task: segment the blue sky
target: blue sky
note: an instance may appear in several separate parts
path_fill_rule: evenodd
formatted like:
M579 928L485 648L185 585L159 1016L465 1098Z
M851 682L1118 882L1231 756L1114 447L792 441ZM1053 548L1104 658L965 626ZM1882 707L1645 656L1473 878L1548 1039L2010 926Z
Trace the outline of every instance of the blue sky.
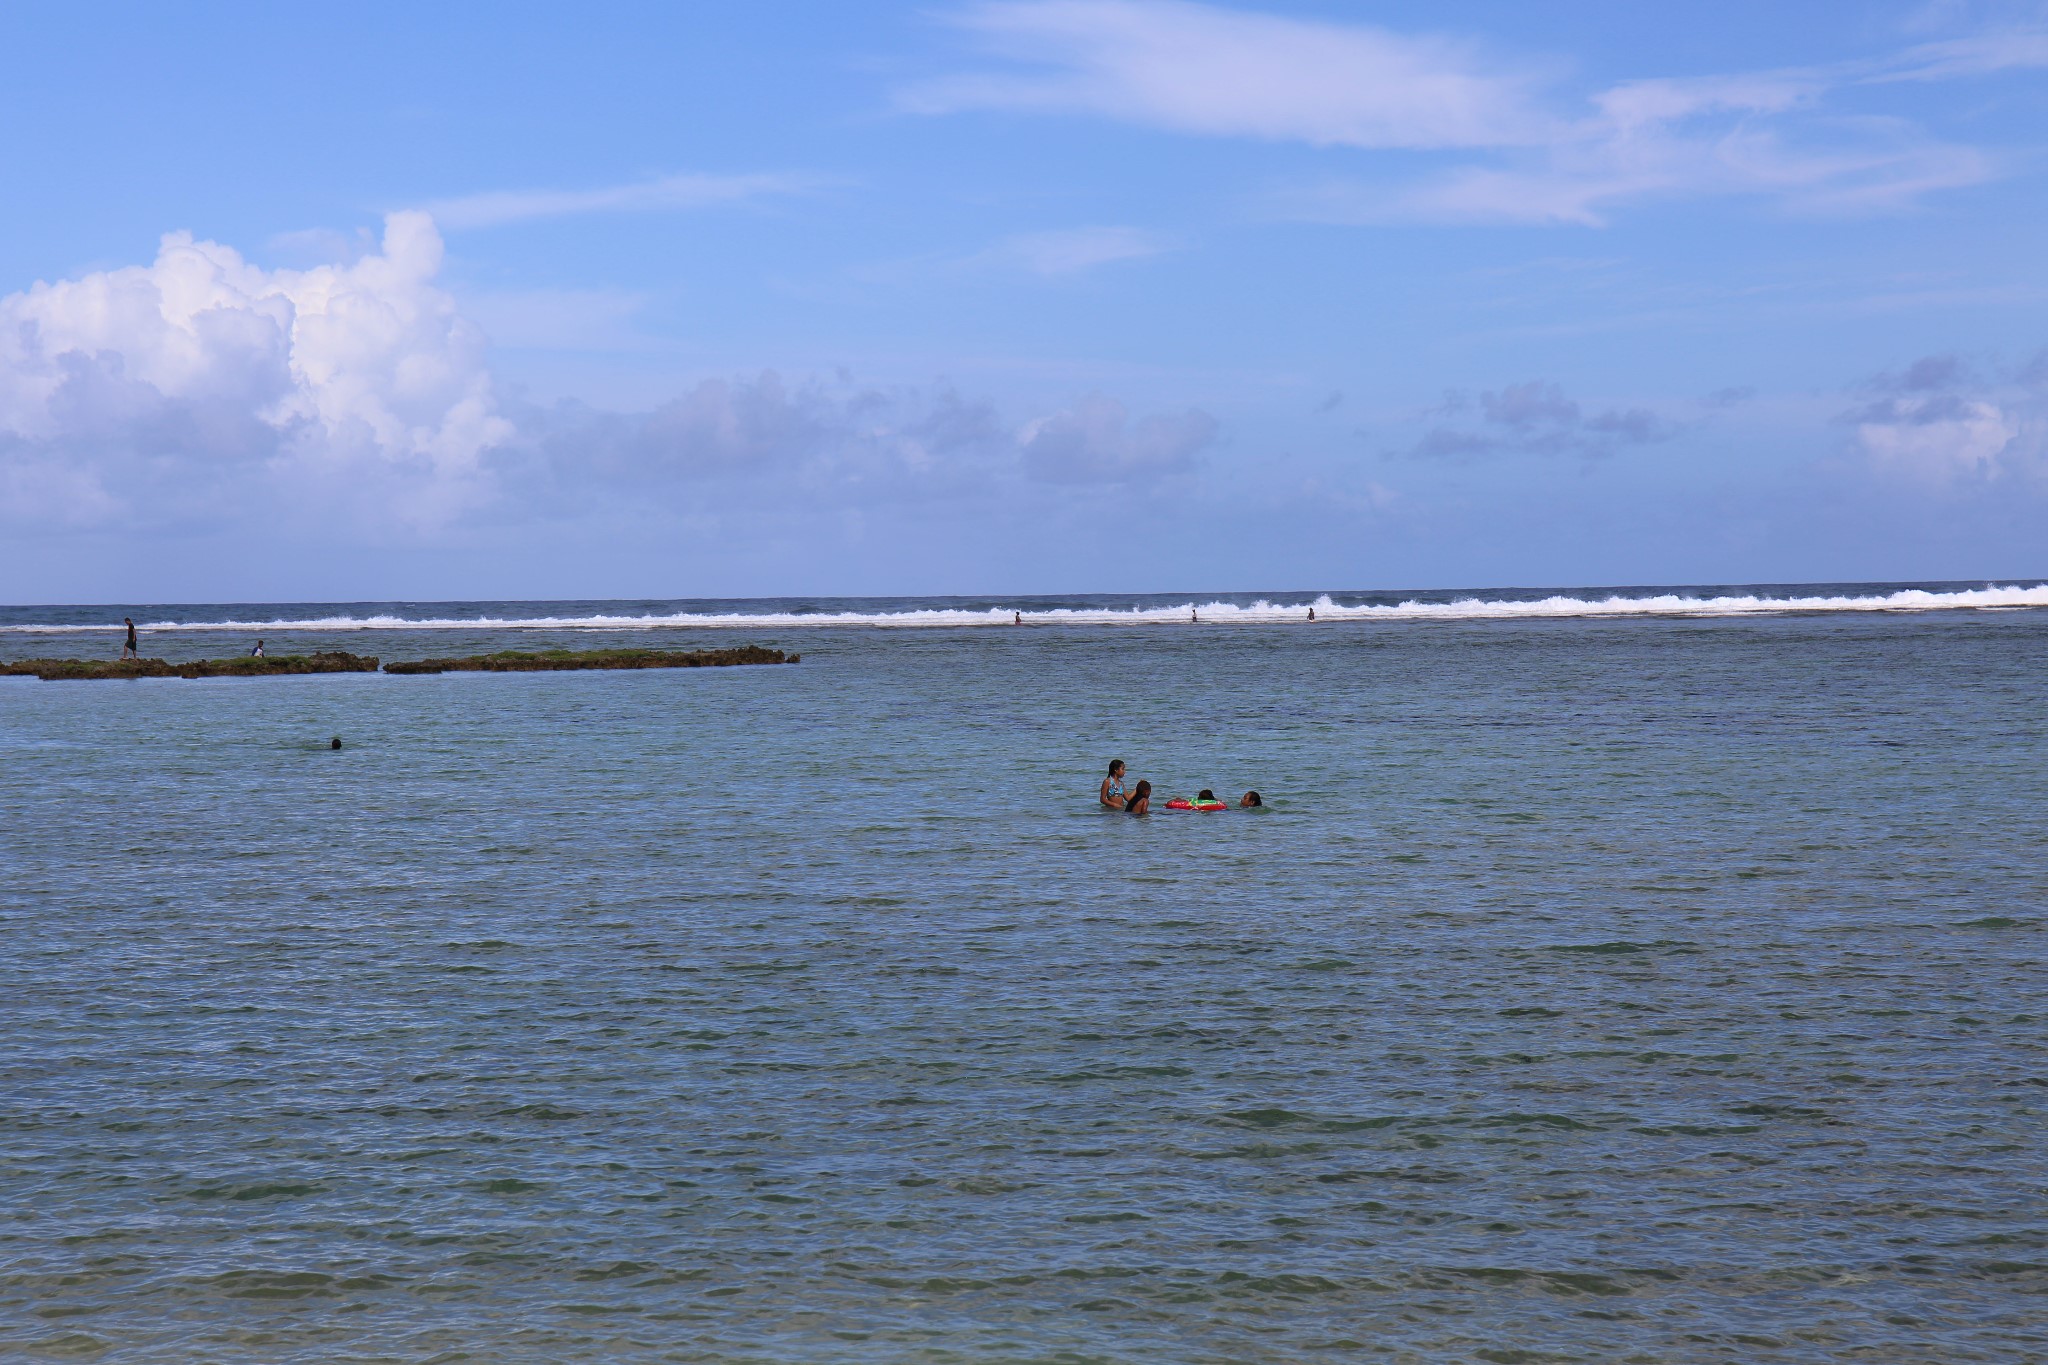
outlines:
M2042 249L2048 10L2024 3L1195 4L1148 0L843 5L762 2L679 6L23 7L0 10L0 174L12 211L0 218L0 597L18 601L1172 590L1892 579L2048 575L2048 264Z

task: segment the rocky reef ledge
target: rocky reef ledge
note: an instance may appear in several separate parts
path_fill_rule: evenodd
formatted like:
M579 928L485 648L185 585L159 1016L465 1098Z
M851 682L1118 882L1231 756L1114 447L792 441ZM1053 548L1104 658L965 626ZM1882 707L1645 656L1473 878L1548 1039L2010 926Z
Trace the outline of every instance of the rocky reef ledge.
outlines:
M384 671L393 674L428 674L456 671L514 672L519 671L614 670L714 667L768 664L798 663L802 656L752 645L726 649L694 651L634 649L576 651L562 650L531 652L506 651L484 655L396 662L386 665Z
M683 668L798 663L802 656L752 645L734 648L696 651L637 649L521 652L507 651L484 655L394 662L382 668L389 674L436 674L453 671L503 672ZM379 658L340 652L322 652L306 655L212 659L174 663L159 659L96 660L33 659L0 665L0 676L27 676L45 680L90 680L160 678L258 677L300 674L378 671Z
M236 657L172 663L161 659L88 660L66 659L33 659L0 665L0 676L30 676L43 680L110 680L152 678L262 677L266 676L377 671L379 658L340 652L321 652L308 655L289 655L270 657Z

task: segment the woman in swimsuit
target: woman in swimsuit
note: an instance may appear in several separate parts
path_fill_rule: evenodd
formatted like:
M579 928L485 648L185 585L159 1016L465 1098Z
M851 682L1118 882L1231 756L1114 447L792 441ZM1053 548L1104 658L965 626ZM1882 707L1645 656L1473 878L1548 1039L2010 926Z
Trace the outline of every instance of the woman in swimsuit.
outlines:
M1099 803L1105 808L1115 810L1126 809L1126 791L1123 780L1126 765L1122 759L1109 762L1108 773L1101 786L1099 793Z
M1149 802L1151 787L1150 781L1141 780L1135 786L1124 809L1128 813L1134 815L1145 815L1149 813Z

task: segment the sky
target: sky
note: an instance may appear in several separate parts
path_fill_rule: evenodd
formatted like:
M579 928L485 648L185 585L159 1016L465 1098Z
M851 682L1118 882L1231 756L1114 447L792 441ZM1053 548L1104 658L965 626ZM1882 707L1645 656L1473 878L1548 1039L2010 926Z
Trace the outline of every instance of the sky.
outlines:
M0 9L0 598L14 603L1032 593L2008 579L2048 573L2048 6L2031 0L1663 0L1191 3L1186 0L1002 0L154 7L79 3Z

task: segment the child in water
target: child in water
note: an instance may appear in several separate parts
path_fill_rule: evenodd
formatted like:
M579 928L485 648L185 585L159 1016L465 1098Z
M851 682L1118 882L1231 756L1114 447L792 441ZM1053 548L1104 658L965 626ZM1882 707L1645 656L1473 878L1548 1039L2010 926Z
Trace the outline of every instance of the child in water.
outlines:
M1134 815L1145 815L1149 813L1149 801L1151 790L1150 781L1140 780L1133 790L1124 809L1126 813Z
M1114 810L1122 810L1126 808L1127 795L1123 780L1126 766L1124 760L1114 759L1109 763L1106 777L1099 790L1099 802L1102 807Z
M1260 808L1263 804L1260 793L1255 790L1250 790L1245 793L1239 804L1240 808Z

